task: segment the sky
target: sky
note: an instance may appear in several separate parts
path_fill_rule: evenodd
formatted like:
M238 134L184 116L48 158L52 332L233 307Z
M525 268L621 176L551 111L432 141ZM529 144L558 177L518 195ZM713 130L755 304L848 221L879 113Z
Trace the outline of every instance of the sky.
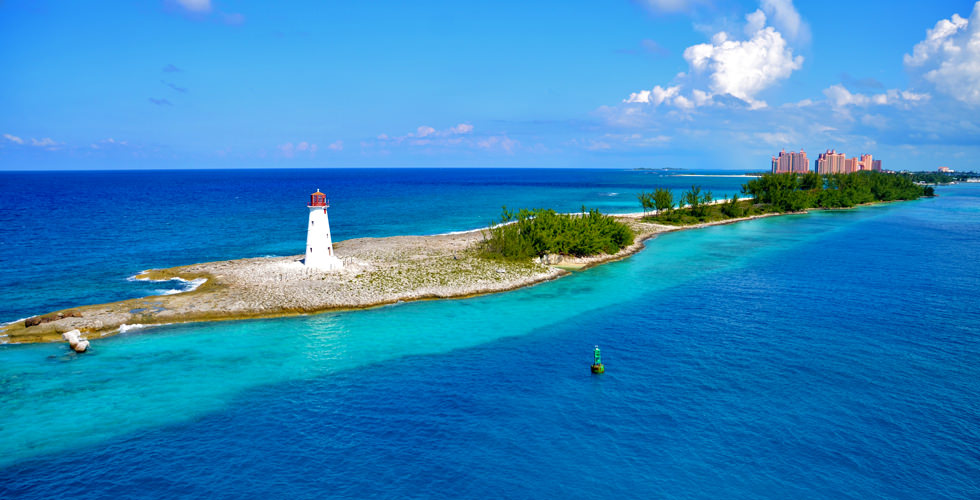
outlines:
M582 167L765 170L778 150L806 150L811 159L831 147L850 156L871 153L888 169L933 170L940 166L980 172L980 2L928 1L657 0L440 2L262 1L201 0L91 1L0 0L0 170L91 169L378 167Z

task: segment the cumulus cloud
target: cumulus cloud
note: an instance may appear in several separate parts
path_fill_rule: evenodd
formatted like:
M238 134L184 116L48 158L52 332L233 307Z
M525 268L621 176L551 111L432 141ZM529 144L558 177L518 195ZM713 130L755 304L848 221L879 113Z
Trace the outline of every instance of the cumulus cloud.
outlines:
M689 65L689 72L677 74L674 85L656 86L652 89L632 93L623 102L629 104L671 105L683 111L710 105L749 106L753 108L766 107L766 102L757 99L758 94L785 79L802 67L804 57L794 54L787 41L777 29L767 24L769 18L764 9L782 18L781 24L788 26L798 35L802 33L805 26L790 2L783 0L763 0L762 8L747 15L744 29L749 38L742 40L735 39L725 31L717 32L708 43L697 44L687 48L682 55ZM686 87L692 88L689 92L682 91Z
M802 43L808 43L810 39L810 30L808 25L802 18L794 6L791 0L761 0L761 12L765 13L773 26L790 40Z
M333 151L339 151L343 150L343 141L339 140L327 145L327 149Z
M5 139L11 142L18 144L23 144L24 142L22 138L9 134L4 133L3 136Z
M929 100L931 96L925 93L918 93L906 90L890 89L883 93L875 94L869 94L851 93L844 85L835 84L823 91L829 102L834 108L844 108L850 106L858 106L863 107L873 105L909 105Z
M679 95L680 86L673 86L664 88L657 84L652 90L643 90L637 93L631 93L630 97L624 101L628 103L649 103L658 106L666 102L668 104Z
M976 2L968 20L955 13L951 18L938 21L934 27L927 31L926 38L914 46L911 54L904 54L905 67L933 85L941 92L963 102L973 105L980 105L980 2Z
M467 123L460 123L454 126L443 129L438 129L425 125L417 127L416 131L398 136L383 134L378 135L375 141L365 141L360 144L367 151L386 153L393 147L407 147L418 152L436 152L452 150L467 149L512 153L520 145L519 141L509 138L506 134L474 135L475 126Z
M730 157L765 159L779 147L816 149L827 148L872 152L899 168L911 168L924 157L959 154L975 157L980 150L980 120L974 107L980 103L980 1L974 7L969 19L956 15L939 21L905 57L905 63L914 84L906 89L888 88L878 80L841 74L839 82L824 89L822 96L767 107L762 99L766 91L791 77L802 66L803 60L796 54L794 45L808 36L807 27L790 2L762 1L758 9L746 15L744 25L716 33L710 41L689 47L683 54L689 68L669 82L632 93L618 105L601 107L594 113L607 129L625 133L620 136L596 134L569 145L610 157L651 151L646 142L625 140L635 132L645 137L670 137L671 152L693 151L705 156L703 145L707 139L725 147L717 160L728 162Z
M744 30L747 36L751 36L766 26L767 18L766 14L760 9L746 15L746 24Z
M778 31L771 27L765 27L756 31L750 39L743 41L731 40L726 32L720 32L714 36L711 43L704 43L689 47L684 52L684 57L688 62L693 72L707 74L710 82L709 87L713 94L729 94L751 104L755 107L765 106L765 102L755 101L755 95L779 81L788 78L792 72L802 67L803 56L794 56L792 50Z

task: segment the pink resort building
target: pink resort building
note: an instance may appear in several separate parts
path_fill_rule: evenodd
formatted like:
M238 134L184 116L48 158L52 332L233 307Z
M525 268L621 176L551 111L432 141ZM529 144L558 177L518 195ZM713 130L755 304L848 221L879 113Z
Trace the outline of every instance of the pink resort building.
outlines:
M845 153L837 153L836 150L827 150L827 153L820 153L816 162L816 171L820 174L825 174L844 173L845 163Z
M772 157L772 173L805 173L810 172L808 160L806 153L801 149L799 153L791 152L787 153L783 149L778 156Z
M846 158L845 153L838 153L832 149L824 153L820 153L816 162L816 173L824 174L851 173L862 170L873 171L881 171L881 160L874 160L871 154L864 154L859 157L851 158Z

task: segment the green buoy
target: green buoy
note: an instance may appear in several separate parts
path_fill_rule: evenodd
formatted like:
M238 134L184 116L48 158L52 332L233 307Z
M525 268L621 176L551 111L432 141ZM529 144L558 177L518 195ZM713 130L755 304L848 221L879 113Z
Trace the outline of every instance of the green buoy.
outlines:
M601 355L599 347L596 344L594 351L594 361L591 367L591 372L594 374L599 374L604 373L604 366L601 361Z

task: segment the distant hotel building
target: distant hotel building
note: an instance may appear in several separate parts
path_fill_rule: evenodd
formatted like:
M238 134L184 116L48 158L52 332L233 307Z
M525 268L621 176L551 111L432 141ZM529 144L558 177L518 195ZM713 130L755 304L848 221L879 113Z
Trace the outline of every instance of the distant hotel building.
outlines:
M816 162L816 171L820 174L825 174L844 173L845 169L845 155L842 153L837 153L836 150L827 150L827 153L820 153Z
M836 150L826 150L828 152L819 154L816 163L816 173L823 174L851 173L863 170L872 171L881 171L881 160L873 160L872 154L866 154L853 158L846 158L845 153L837 153Z
M791 152L787 154L784 149L779 153L778 157L772 157L772 173L805 173L809 172L809 165L806 153L801 149L800 153Z
M942 166L938 168L937 172L940 173L952 173L955 171L951 169L951 168L943 166Z

